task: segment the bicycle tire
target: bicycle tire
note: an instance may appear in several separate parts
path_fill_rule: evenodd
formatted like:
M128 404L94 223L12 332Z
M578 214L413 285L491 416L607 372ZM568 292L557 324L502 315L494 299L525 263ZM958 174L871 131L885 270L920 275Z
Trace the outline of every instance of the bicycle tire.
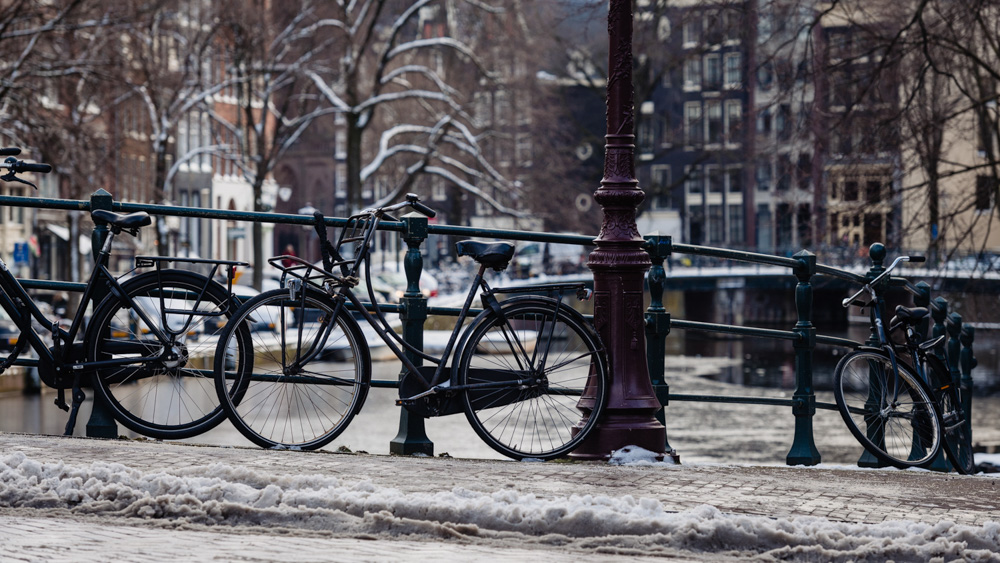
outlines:
M160 313L160 297L168 298L168 309L193 310L201 295L198 311L216 316L191 315L167 313L167 325L179 331L190 315L191 323L176 348L182 358L176 362L146 361L96 369L91 373L92 387L111 409L116 420L134 432L157 439L181 439L195 436L213 428L224 420L225 415L217 399L213 372L216 338L235 309L230 295L223 286L199 274L181 270L167 270L159 272L148 272L122 283L123 290L158 329L165 324ZM149 327L125 300L112 295L101 302L95 313L86 339L89 361L120 359L157 352L168 344L155 337ZM240 341L238 354L250 354L246 341Z
M255 296L238 309L218 343L215 368L216 388L222 408L232 423L248 440L263 448L312 450L325 446L343 432L364 403L370 384L371 363L368 347L361 329L348 311L342 309L331 328L322 355L308 362L305 371L298 372L293 368L294 360L320 338L335 307L333 300L317 291L306 290L304 303L299 296L291 300L289 290L277 289ZM236 338L238 329L261 324L274 326L274 331L263 329L249 332L254 353L248 362L230 361L231 339Z
M944 453L957 472L966 475L976 474L976 466L972 449L972 440L961 400L960 386L954 384L949 370L937 357L927 355L925 359L925 371L928 375L931 391L936 399L942 427Z
M557 302L546 298L517 298L506 301L502 307L502 317L490 312L482 316L468 329L470 335L464 347L457 375L457 385L485 385L485 387L461 391L461 400L468 420L478 435L494 450L513 459L533 458L547 460L568 454L584 440L600 419L606 404L609 384L606 354L598 336L583 317L565 305L560 306L557 322L551 323ZM554 337L548 338L549 329Z
M905 364L897 362L900 388L895 404L885 401L894 388L890 358L880 351L860 350L846 355L837 365L834 377L834 392L839 411L852 434L866 449L883 462L899 468L905 468L929 464L937 454L941 446L942 436L936 405L926 384Z

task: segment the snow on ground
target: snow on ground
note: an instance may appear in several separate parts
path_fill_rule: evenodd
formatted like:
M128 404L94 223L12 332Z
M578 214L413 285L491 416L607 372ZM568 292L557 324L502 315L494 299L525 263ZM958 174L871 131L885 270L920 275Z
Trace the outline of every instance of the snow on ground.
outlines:
M294 533L462 540L564 546L613 553L735 553L779 559L838 560L873 559L922 562L935 558L1000 562L1000 521L973 528L944 521L933 525L902 521L873 524L849 524L811 517L773 519L759 516L728 515L709 505L681 512L667 512L658 500L628 496L579 495L547 499L509 489L486 493L457 488L447 492L407 493L367 481L351 482L324 475L278 475L220 464L184 470L144 472L118 463L97 462L86 465L38 462L21 451L0 456L0 507L7 509L35 509L33 516L115 517L167 526L261 527Z

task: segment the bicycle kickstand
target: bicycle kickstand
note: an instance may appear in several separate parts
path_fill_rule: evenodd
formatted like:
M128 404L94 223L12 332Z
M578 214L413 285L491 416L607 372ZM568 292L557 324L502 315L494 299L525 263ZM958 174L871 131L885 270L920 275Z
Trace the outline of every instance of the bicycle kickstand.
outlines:
M86 398L85 394L82 390L80 383L81 375L77 372L74 376L72 391L72 405L67 423L64 432L64 436L71 436L75 428L79 408Z

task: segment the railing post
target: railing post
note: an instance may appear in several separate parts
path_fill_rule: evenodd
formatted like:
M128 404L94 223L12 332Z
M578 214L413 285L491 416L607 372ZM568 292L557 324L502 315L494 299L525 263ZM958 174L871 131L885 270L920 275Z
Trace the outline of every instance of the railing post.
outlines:
M931 338L937 338L946 334L946 320L948 313L948 301L944 298L939 296L934 299L930 305L931 316L934 322ZM943 341L934 347L934 353L942 362L946 362L945 342Z
M93 397L93 407L86 428L87 437L112 438L118 437L118 428L109 406L95 393L91 393ZM97 257L105 242L110 232L106 222L95 220L95 227L91 237L92 243L92 250L96 266ZM113 196L103 189L99 189L91 195L91 211L98 210L113 210ZM93 302L95 307L107 296L107 289L103 287L96 287L93 293ZM87 306L84 302L80 306Z
M428 218L418 213L411 213L401 218L406 230L402 236L408 247L404 259L404 268L408 285L401 302L402 306L400 314L404 340L419 350L423 350L423 336L424 324L427 318L427 300L420 291L419 280L422 272L423 262L420 246L428 235ZM409 412L405 407L400 410L399 432L390 442L390 453L398 455L407 455L420 454L433 455L433 443L426 435L424 418ZM423 359L407 350L406 355L418 367L422 365ZM399 377L405 375L405 366Z
M959 385L961 382L960 359L961 347L960 337L962 329L962 316L956 312L950 312L945 322L946 330L948 335L946 360L950 372L953 385Z
M813 432L813 417L816 411L816 399L813 387L813 357L816 341L816 329L812 322L813 306L813 290L810 279L816 274L816 256L811 252L804 250L793 256L801 263L795 269L794 273L798 280L795 292L795 300L798 320L792 332L798 333L798 339L794 342L796 390L793 395L793 414L795 418L795 430L792 447L786 457L786 465L815 465L820 463L821 457L816 447Z
M935 314L935 305L931 301L931 286L926 282L918 282L916 286L918 294L913 296L913 305L919 307L927 307L931 313L929 316L923 318L916 327L917 333L917 341L922 342L928 339L931 331L931 319ZM942 448L927 467L932 471L940 471L946 473L952 470L951 464L945 456ZM922 449L918 440L914 440L914 448L913 455L918 456L922 455ZM931 374L924 374L924 377L929 378ZM944 307L947 308L947 302Z
M872 265L865 278L870 282L880 275L885 269L883 264L887 254L885 247L880 243L873 243L869 249L869 256L872 261ZM865 449L862 454L857 463L861 467L871 467L875 468L888 466ZM870 346L877 347L879 343L878 335L874 326L870 328L870 336L866 344ZM878 443L885 439L879 431L869 428L869 438ZM875 291L880 294L884 291L884 285L875 286Z
M655 415L657 420L666 427L665 409L669 402L669 385L665 377L665 354L666 350L665 339L670 331L670 313L666 311L662 301L666 277L663 262L672 254L671 237L655 232L645 237L644 249L649 253L652 265L647 277L651 303L645 315L646 349L648 369L655 396L662 406ZM679 454L670 446L665 432L664 451L674 459L675 463L680 463Z
M913 300L914 306L919 307L929 308L930 304L930 294L931 286L926 282L922 281L915 284L918 294L913 296ZM930 331L930 315L923 318L916 327L918 342L922 342L928 339Z
M972 437L971 410L973 383L971 372L977 366L978 362L974 355L973 348L973 344L975 337L975 328L969 324L962 327L960 338L962 346L960 361L961 373L961 395L962 407L965 413L965 421L966 431L971 443Z

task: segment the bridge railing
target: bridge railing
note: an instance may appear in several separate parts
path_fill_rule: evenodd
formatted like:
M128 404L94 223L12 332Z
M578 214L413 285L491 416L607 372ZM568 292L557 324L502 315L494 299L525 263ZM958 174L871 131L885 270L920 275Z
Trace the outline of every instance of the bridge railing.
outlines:
M786 257L671 242L670 236L648 235L645 246L653 263L647 277L651 303L645 314L647 357L650 377L661 404L666 407L671 400L754 404L791 407L795 422L795 434L785 462L791 465L812 465L821 461L814 439L812 421L817 409L837 409L833 404L817 402L813 384L813 356L816 344L856 348L863 344L843 338L818 334L813 322L813 279L820 274L863 285L883 271L884 249L871 248L872 267L863 275L817 263L815 255L805 250L793 256ZM675 319L664 309L662 296L669 283L662 263L675 253L786 268L797 278L794 297L797 320L791 330L740 326ZM795 354L795 390L791 399L778 397L701 395L670 393L667 373L665 339L672 328L792 341ZM413 213L396 222L383 222L379 228L399 233L407 248L403 262L408 287L398 305L380 305L383 309L401 315L403 338L422 350L424 325L430 315L458 315L459 308L428 307L427 298L420 292L419 281L423 268L422 248L429 235L494 238L551 243L593 246L592 236L429 224L425 216ZM86 211L106 209L118 212L146 211L152 215L311 226L314 218L306 215L195 208L114 201L109 193L100 189L88 201L0 196L0 206L9 206ZM946 357L955 379L971 390L971 370L976 364L972 349L974 334L972 326L963 326L960 315L947 312L948 302L940 296L931 301L929 285L922 283L908 287L914 295L914 305L930 307L935 325L922 327L923 334L948 334L947 349L938 351ZM400 454L433 453L433 443L426 437L423 420L401 408L399 434L390 442L390 451ZM113 420L96 404L87 435L117 436ZM20 280L26 288L81 292L85 284L40 280ZM398 387L398 380L372 381L375 387ZM333 217L325 219L327 226L342 227L347 220ZM20 359L19 365L38 365L36 360ZM858 463L875 465L878 461L864 457ZM893 278L897 285L908 285L900 278ZM418 366L420 359L410 356Z
M647 336L647 356L655 390L665 407L670 400L681 401L763 404L791 407L795 422L794 438L785 462L790 465L816 465L822 460L815 444L812 421L817 409L837 410L836 404L817 402L813 381L813 358L816 345L821 344L855 349L865 345L879 345L875 330L864 344L843 338L818 334L813 321L813 279L820 274L860 285L868 283L884 271L885 247L877 242L869 248L871 267L865 275L817 263L815 255L805 249L789 258L727 249L672 243L669 237L651 235L645 239L653 264L648 275L651 304L646 314ZM787 268L797 279L794 295L797 319L790 331L672 319L662 304L662 293L669 283L662 263L674 253L689 254ZM791 399L753 396L687 394L669 393L669 384L664 377L665 339L671 328L792 341L795 354L795 390ZM971 371L976 365L973 351L974 327L963 324L960 314L947 312L948 302L942 297L930 299L930 287L925 281L912 285L903 277L891 277L888 284L875 286L881 296L892 286L905 288L912 294L914 306L929 307L934 324L932 329L928 318L917 328L921 338L948 334L947 349L943 342L935 352L949 365L953 381L965 390L972 391ZM858 462L859 466L876 467L883 464L866 451ZM931 468L948 471L949 465L940 453ZM965 411L971 413L971 392L962 393Z

